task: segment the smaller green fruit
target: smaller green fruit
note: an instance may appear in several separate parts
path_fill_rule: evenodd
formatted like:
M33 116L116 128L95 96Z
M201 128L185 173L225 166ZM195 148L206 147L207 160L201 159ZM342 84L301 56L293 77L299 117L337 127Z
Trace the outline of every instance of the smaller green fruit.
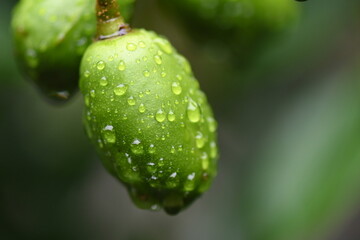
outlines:
M63 102L69 99L76 91L78 87L79 69L81 58L85 50L91 43L96 30L95 4L95 0L21 0L15 8L12 20L12 28L14 39L15 54L21 67L24 72L25 76L35 83L43 94L52 100ZM122 12L126 18L129 18L134 0L118 0L122 8Z

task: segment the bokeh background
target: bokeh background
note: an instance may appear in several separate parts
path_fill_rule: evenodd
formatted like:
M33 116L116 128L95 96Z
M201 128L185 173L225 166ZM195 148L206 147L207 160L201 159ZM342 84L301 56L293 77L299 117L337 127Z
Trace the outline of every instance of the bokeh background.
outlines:
M79 95L64 107L49 105L33 86L24 80L18 69L13 54L10 26L11 12L16 0L2 0L0 4L0 239L63 239L180 240L206 239L247 240L360 240L360 0L309 0L303 3L293 2L302 8L300 19L292 24L277 37L264 43L251 53L251 61L238 61L229 55L232 51L226 44L213 46L192 36L181 16L157 0L138 0L133 21L134 26L152 29L168 37L182 54L190 60L194 71L213 108L219 124L219 142L221 153L218 176L210 190L190 207L174 218L162 212L150 212L137 209L129 198L124 187L105 171L85 135L81 120L82 101Z

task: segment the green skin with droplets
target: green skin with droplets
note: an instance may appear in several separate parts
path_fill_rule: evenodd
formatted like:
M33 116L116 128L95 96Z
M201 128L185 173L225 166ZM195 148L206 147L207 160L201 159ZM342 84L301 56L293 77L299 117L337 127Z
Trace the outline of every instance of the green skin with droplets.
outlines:
M12 28L14 40L15 53L19 63L26 77L35 83L43 94L53 101L63 102L69 99L76 91L78 87L79 69L82 56L86 49L91 43L96 30L95 0L23 0L14 8L12 23ZM132 10L134 0L119 0L121 11L126 19L130 17Z
M142 30L133 30L126 35L93 43L84 54L81 65L81 73L80 88L85 100L84 122L87 134L95 146L100 157L107 170L125 184L134 203L140 208L157 210L163 208L168 214L176 214L188 205L210 187L212 181L216 174L218 153L216 139L216 124L211 109L203 92L199 89L199 85L192 72L188 61L182 56L178 54L168 41L152 32Z

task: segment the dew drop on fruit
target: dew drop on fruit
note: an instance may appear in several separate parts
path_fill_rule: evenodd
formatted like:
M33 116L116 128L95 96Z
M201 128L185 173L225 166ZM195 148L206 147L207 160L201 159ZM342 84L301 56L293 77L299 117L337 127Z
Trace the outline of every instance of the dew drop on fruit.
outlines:
M156 64L161 65L162 64L162 60L161 56L157 55L154 56L154 62L155 60Z
M97 64L97 69L99 70L103 70L104 69L106 64L105 63L104 61L99 61Z
M160 47L160 49L164 51L165 53L170 54L173 52L171 45L166 39L161 38L157 38L153 41Z
M130 106L132 106L136 104L136 101L133 96L130 96L127 101Z
M168 114L168 120L171 122L175 121L176 117L174 112L171 110L170 110Z
M217 150L218 152L216 144L214 141L210 143L210 156L211 158L215 158L216 157L218 153Z
M142 41L140 41L138 45L140 46L138 47L145 48L146 46L146 44Z
M199 122L201 117L200 110L200 109L197 103L191 99L190 98L187 109L187 114L189 121L194 123Z
M201 148L204 147L205 143L205 139L202 133L200 132L198 132L195 138L196 140L196 144L197 148Z
M154 154L156 150L156 146L155 148L154 144L150 144L149 149L148 147L148 151L150 154Z
M100 85L103 86L107 86L108 82L106 77L102 77L100 80Z
M118 68L118 70L123 71L126 69L126 66L124 61L122 59L119 63Z
M106 143L115 143L116 141L116 137L114 131L114 129L112 125L107 125L103 130L103 137Z
M142 145L140 140L136 139L132 142L131 146L131 150L133 153L138 155L143 153L144 151L143 149L143 145Z
M207 170L209 166L209 160L208 156L206 152L203 152L202 157L201 155L202 167L203 170Z
M128 86L124 84L120 84L113 90L115 94L115 95L120 96L124 95L127 91L128 87Z
M210 117L207 118L209 129L210 132L215 132L217 128L217 124L214 118Z
M128 43L126 47L127 49L127 50L131 51L135 51L137 49L137 45L133 43Z
M176 82L173 82L171 88L172 88L172 92L176 95L180 95L182 91L182 87L181 87L180 83Z
M149 77L150 76L150 72L148 70L144 70L146 71L143 71L143 75L146 77Z
M144 113L146 110L146 106L145 108L144 104L140 104L138 109L140 113Z
M86 70L84 73L84 77L87 78L90 76L90 71Z
M155 116L155 119L159 122L161 123L162 122L166 119L166 115L162 109L158 110Z
M96 94L95 95L95 90L91 90L90 92L90 96L93 98L94 98Z

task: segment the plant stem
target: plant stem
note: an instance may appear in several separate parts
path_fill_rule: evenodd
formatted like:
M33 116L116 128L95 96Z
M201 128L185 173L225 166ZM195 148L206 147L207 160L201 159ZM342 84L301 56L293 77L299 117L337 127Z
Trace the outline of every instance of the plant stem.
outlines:
M97 22L97 40L103 40L127 34L131 30L128 26L124 21L120 13L119 6L117 0L97 0L96 8Z

